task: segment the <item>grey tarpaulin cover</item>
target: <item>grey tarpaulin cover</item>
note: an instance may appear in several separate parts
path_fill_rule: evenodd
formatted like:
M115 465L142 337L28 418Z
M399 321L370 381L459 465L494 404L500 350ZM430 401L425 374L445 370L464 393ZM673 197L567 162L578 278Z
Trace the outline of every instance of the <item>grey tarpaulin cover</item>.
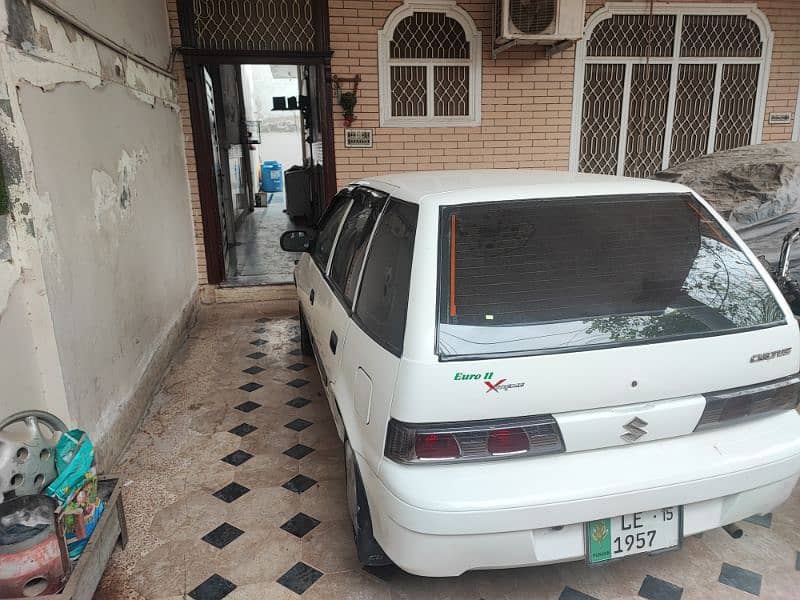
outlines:
M764 255L771 264L777 262L784 234L800 225L800 143L782 143L747 146L704 156L675 166L656 174L653 178L685 184L695 190L726 218L757 256ZM796 278L800 278L800 246L792 257L790 271Z

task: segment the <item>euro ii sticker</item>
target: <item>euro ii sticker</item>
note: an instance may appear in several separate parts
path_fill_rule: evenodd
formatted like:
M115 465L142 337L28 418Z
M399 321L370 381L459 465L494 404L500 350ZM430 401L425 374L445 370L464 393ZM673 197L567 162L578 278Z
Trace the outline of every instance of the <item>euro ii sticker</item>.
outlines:
M525 382L508 382L506 378L495 378L494 372L487 372L482 374L478 373L467 373L457 372L454 377L454 381L471 381L482 382L485 387L485 393L498 393L507 391L511 389L521 388L525 386Z
M589 539L589 544L590 562L597 562L607 560L611 558L610 519L603 519L590 522L587 526L587 532Z

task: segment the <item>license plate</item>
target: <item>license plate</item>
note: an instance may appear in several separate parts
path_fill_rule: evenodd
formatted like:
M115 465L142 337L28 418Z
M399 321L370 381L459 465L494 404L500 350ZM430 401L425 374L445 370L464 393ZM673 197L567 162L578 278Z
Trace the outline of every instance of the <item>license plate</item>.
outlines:
M650 511L646 511L597 520L586 523L587 561L591 564L601 563L634 554L662 551L678 547L681 540L681 507L671 507Z

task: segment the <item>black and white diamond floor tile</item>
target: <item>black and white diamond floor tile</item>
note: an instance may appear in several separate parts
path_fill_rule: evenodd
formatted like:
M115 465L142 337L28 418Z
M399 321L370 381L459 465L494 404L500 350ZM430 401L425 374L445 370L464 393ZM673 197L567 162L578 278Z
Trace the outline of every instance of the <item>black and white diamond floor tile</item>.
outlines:
M235 590L237 586L230 581L217 574L214 574L188 593L188 596L194 600L220 600L228 595Z
M235 482L234 481L213 493L213 496L227 503L231 503L250 491L247 487Z
M666 581L647 574L638 592L639 596L648 600L680 600L683 593L683 588Z
M243 464L253 457L253 455L245 451L241 450L237 450L222 458L221 460L233 466L239 466Z
M279 527L299 538L303 538L308 533L320 524L320 521L301 512L300 512Z
M254 426L247 423L243 423L229 430L229 432L241 437L243 437L254 431L259 428Z
M277 582L285 587L298 594L302 594L318 580L323 575L320 571L302 562L298 562L278 579Z
M316 484L317 484L317 481L302 474L298 474L282 485L282 487L297 494L301 494Z
M308 446L301 444L296 444L296 445L284 451L283 454L295 459L299 460L303 458L314 451L314 449Z
M762 575L758 573L727 563L723 563L721 569L718 581L724 584L756 596L760 595L762 579Z

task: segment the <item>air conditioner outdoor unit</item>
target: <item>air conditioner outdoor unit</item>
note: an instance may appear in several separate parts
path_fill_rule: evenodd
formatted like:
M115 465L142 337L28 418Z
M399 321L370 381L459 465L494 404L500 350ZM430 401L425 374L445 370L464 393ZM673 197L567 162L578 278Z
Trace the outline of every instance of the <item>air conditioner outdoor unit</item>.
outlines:
M551 45L570 40L577 40L583 36L585 0L496 0L495 33L495 47L520 44L538 44Z

